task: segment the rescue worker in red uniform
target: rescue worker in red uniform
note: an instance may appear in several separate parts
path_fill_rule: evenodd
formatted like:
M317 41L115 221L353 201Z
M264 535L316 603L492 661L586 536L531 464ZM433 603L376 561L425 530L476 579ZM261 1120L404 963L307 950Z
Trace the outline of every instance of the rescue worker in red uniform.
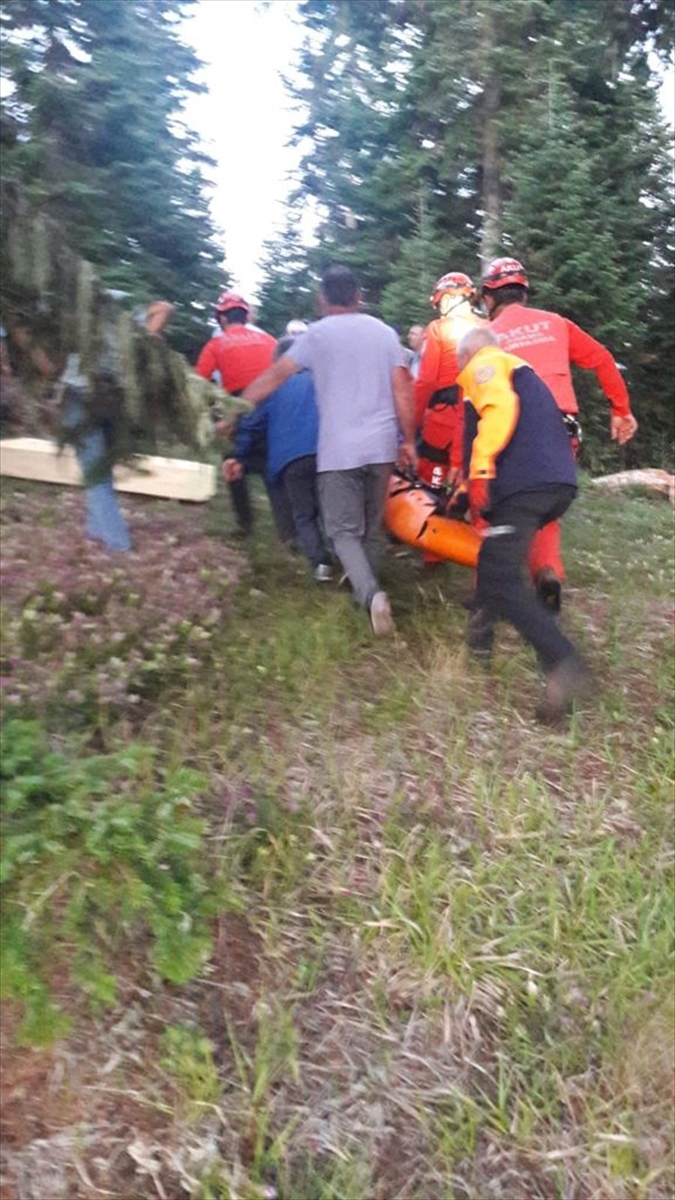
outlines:
M476 299L476 291L469 277L461 272L450 272L439 278L429 301L440 315L426 327L418 372L414 386L415 417L418 434L418 473L421 479L432 488L440 490L448 483L453 484L462 472L462 447L463 407L457 380L457 344L460 338L474 326L484 324L484 318L475 313L471 303Z
M277 340L265 332L248 326L249 305L240 295L224 291L219 297L214 308L214 314L222 332L205 344L199 355L195 368L196 373L206 379L211 379L216 371L220 374L221 385L230 395L237 396L251 382L272 364Z
M570 320L552 312L528 307L529 283L522 264L516 259L498 258L489 264L482 279L481 294L493 331L497 335L501 349L518 356L531 365L550 390L564 415L576 455L580 442L580 428L578 424L578 405L572 384L571 365L593 371L611 406L610 437L622 446L632 438L638 427L631 410L627 389L613 356L606 348ZM555 612L560 610L562 586L565 576L560 549L560 527L558 521L552 521L536 534L529 551L528 565L540 600Z
M222 332L208 341L200 353L195 366L196 373L206 379L211 379L217 371L222 388L234 397L240 395L244 388L271 366L277 344L275 338L261 330L247 325L250 311L247 301L234 292L223 292L218 298L213 312ZM233 481L226 480L236 517L240 535L247 536L251 532L253 524L253 511L246 476ZM290 509L281 490L265 483L278 533L283 542L293 541L295 531ZM249 457L249 470L265 477L267 454L265 445L261 444ZM220 426L221 433L228 430L227 422Z

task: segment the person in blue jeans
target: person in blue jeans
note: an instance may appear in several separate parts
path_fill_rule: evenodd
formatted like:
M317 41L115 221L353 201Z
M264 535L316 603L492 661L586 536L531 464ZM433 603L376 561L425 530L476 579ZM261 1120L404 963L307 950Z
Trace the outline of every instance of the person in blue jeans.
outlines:
M113 460L112 449L115 438L114 417L92 416L86 403L89 378L82 372L79 354L69 354L61 379L61 440L73 445L83 478L86 501L86 533L88 537L103 544L108 550L126 552L132 548L129 532L119 505L113 481ZM160 300L134 312L134 321L152 337L160 338L173 312L173 304ZM113 400L122 408L123 398L119 385L112 377L107 382Z
M127 552L131 550L131 541L125 519L120 509L113 482L112 465L109 448L110 432L103 419L95 422L87 420L86 395L88 379L81 373L79 355L68 355L66 370L61 377L62 393L60 426L62 439L72 444L82 473L85 490L86 514L86 533L89 538L102 543L109 550Z
M331 555L322 529L317 485L316 454L318 434L318 416L311 373L305 370L287 381L251 412L243 414L238 418L233 440L233 454L223 462L223 475L227 483L242 477L261 442L267 445L266 480L269 485L282 487L289 501L299 547L311 566L317 582L326 582L332 578ZM291 336L280 340L276 353L277 357L285 352L294 341Z

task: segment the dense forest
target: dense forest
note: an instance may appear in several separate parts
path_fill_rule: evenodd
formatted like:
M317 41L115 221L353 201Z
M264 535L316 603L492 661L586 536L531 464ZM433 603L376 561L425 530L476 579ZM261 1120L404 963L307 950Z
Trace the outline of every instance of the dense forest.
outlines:
M288 86L299 106L295 138L304 151L286 229L261 247L266 274L260 298L260 324L279 334L289 313L313 317L316 279L327 260L349 261L361 276L368 308L399 328L430 319L429 292L436 276L452 268L479 277L482 263L502 252L523 260L533 285L533 303L563 312L605 342L624 368L641 428L625 459L631 465L672 462L673 299L672 140L657 99L662 67L673 51L673 10L670 0L408 0L300 0L295 9L304 34L300 61L288 66ZM200 64L179 34L193 0L7 0L2 9L3 75L12 83L2 107L3 171L23 185L35 203L59 220L75 247L94 263L107 285L128 293L134 303L166 295L179 305L172 343L190 356L205 337L210 299L227 281L227 269L211 218L204 170L209 161L180 114ZM606 412L587 377L579 380L586 429L586 462L592 470L617 460L605 437ZM306 248L297 234L302 207L310 203L319 216L316 244Z
M289 213L289 233L267 248L268 281L263 291L263 315L272 327L294 292L293 310L311 313L311 276L330 257L349 261L361 275L372 310L401 329L432 316L427 300L434 280L446 270L462 270L477 278L484 262L501 253L515 255L527 265L535 304L562 312L606 342L624 367L641 425L631 456L660 465L672 452L673 337L672 140L658 103L659 66L673 51L673 7L665 0L446 0L388 0L372 5L349 0L303 0L299 7L307 33L294 92L307 114L296 135L309 141L294 202L300 206L310 197L322 215L316 248L304 259L293 236L298 214ZM586 464L600 468L607 460L605 404L583 404L596 388L584 377L578 381L586 420Z

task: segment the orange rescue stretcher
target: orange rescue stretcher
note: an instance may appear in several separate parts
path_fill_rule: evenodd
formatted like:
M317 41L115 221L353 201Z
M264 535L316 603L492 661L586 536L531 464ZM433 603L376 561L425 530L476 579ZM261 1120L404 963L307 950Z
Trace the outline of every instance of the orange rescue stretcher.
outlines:
M384 514L384 522L387 530L399 540L418 549L468 567L476 568L481 540L476 530L468 523L444 515L432 493L418 481L409 479L395 471L391 476Z

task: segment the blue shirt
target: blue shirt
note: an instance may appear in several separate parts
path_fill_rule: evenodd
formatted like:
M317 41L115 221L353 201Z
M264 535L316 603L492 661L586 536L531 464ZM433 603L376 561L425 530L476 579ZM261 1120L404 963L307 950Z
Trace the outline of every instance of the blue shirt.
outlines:
M267 478L273 483L290 462L307 455L316 455L318 434L318 416L311 373L306 370L292 376L255 409L239 418L234 438L233 455L245 464L247 456L258 444L262 434L267 440Z

